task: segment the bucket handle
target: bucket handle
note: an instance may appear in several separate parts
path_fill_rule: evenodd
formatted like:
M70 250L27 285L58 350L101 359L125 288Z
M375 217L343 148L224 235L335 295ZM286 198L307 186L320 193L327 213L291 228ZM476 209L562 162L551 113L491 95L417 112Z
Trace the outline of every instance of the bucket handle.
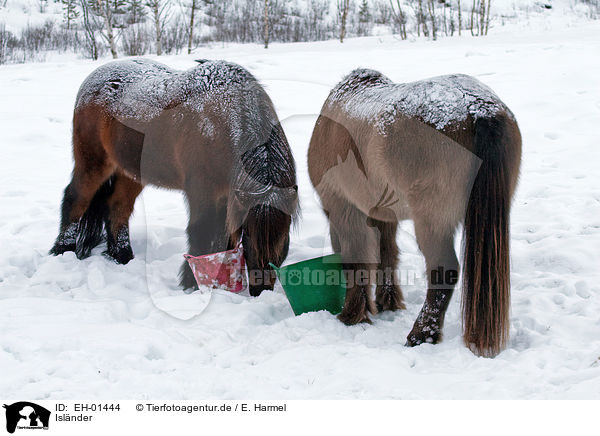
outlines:
M276 266L270 262L269 261L269 266L270 266L277 272L278 272L280 268Z

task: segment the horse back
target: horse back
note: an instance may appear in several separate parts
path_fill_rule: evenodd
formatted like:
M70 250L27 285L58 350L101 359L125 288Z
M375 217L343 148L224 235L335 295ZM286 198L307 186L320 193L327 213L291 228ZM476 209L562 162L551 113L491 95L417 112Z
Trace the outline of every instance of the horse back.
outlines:
M394 190L394 212L398 219L410 218L415 214L424 214L437 208L445 208L451 221L458 221L464 213L470 190L481 161L475 153L474 137L475 133L474 122L479 117L501 117L509 126L508 130L515 139L506 141L508 147L520 146L520 138L513 115L491 90L476 80L463 75L445 76L398 86L377 72L359 70L352 73L333 90L324 105L314 130L309 150L309 172L311 180L323 198L329 195L341 195L364 212L373 211L384 191Z

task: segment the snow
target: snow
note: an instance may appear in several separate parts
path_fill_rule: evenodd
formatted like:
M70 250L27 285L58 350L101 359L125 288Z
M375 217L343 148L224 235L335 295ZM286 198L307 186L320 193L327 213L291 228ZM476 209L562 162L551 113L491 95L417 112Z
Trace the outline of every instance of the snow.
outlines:
M40 25L48 21L62 22L62 3L58 2L50 1L44 3L43 11L40 10L41 1L37 0L6 0L0 2L4 7L0 7L0 23L6 24L6 29L17 35L28 25Z
M373 316L373 325L345 326L325 312L294 316L280 287L254 298L222 292L185 294L177 288L177 273L185 248L186 212L180 193L147 188L137 202L130 229L135 259L123 267L103 258L101 246L82 262L71 253L56 257L47 254L58 231L60 201L71 172L70 123L78 87L100 62L57 58L53 63L0 66L0 122L1 142L0 177L0 342L1 392L7 397L35 399L110 398L230 399L235 398L403 398L600 398L600 184L598 134L600 119L600 22L580 23L575 27L506 28L484 38L465 37L413 42L378 37L305 44L273 44L267 51L256 45L207 47L192 56L159 58L171 68L191 69L196 58L226 59L244 66L264 84L276 107L297 160L302 216L293 234L287 264L330 252L328 226L307 176L306 151L316 117L331 88L353 69L364 66L380 71L398 84L458 72L472 75L493 89L514 113L523 134L523 165L512 215L512 303L509 347L494 359L476 358L461 342L459 293L452 299L445 323L443 343L409 348L403 346L424 299L423 278L424 263L416 245L411 223L405 223L398 235L407 310Z
M501 111L511 113L491 89L472 77L462 74L446 75L407 83L395 84L387 77L376 71L365 69L356 69L333 89L325 105L330 109L342 103L346 113L353 117L367 121L376 126L380 134L385 135L388 126L396 120L401 113L410 117L415 117L439 129L458 124L470 115L475 119L487 116L492 116Z
M240 125L240 103L248 99L248 106L261 97L253 94L255 79L237 65L221 61L204 61L185 71L174 70L161 63L147 59L117 60L107 63L92 72L84 81L78 93L75 108L91 103L96 103L106 108L109 114L123 122L127 120L134 122L145 122L180 104L201 115L206 102L220 102L226 118L235 118L229 122ZM202 128L210 134L214 127L209 120Z

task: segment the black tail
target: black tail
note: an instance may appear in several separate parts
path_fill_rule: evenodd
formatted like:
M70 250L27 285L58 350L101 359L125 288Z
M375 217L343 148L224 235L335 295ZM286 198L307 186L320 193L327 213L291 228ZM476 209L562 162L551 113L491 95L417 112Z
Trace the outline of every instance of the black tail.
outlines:
M504 116L496 116L492 118L483 118L475 120L475 151L482 161L473 186L467 209L464 226L463 295L462 299L463 311L464 341L476 354L487 357L493 357L505 347L509 334L510 283L509 248L509 217L512 192L511 187L516 175L511 173L515 167L511 160L516 154L511 150L510 135L507 128L509 120ZM518 148L520 154L520 142Z
M89 257L93 248L94 248L103 241L105 224L108 219L108 208L107 201L114 191L114 186L115 176L111 176L98 190L94 196L88 208L80 220L76 245L76 255L80 259Z

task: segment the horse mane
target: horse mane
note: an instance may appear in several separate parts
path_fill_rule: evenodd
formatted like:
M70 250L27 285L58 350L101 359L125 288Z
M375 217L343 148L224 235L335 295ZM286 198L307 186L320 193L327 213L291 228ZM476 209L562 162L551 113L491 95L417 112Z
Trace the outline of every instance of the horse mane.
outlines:
M344 77L340 83L332 90L332 94L335 93L353 91L362 90L367 87L392 84L393 82L389 78L378 71L365 68L357 68Z

